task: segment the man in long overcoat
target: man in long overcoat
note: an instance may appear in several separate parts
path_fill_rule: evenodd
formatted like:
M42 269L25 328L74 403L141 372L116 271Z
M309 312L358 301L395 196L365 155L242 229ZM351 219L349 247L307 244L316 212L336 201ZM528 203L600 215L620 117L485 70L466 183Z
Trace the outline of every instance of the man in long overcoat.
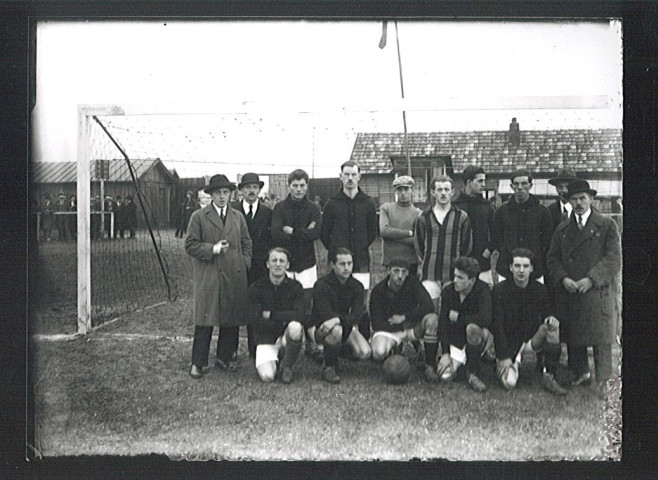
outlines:
M615 336L614 279L621 267L620 239L616 222L592 210L591 204L596 193L586 180L575 180L569 184L568 191L573 210L572 216L556 228L547 258L549 276L557 291L557 315L560 320L568 322L567 336L568 358L569 366L575 376L574 385L590 383L591 378L588 366L587 347L593 345L598 395L604 398L608 391L608 381L612 376L612 358L611 345Z
M231 192L237 187L223 175L213 175L204 191L212 196L212 200L209 205L193 213L189 223L185 240L185 250L193 259L194 307L195 328L190 375L194 378L201 378L203 374L202 370L208 363L208 356L213 326L219 327L224 331L218 338L216 367L231 371L238 367L232 358L233 336L238 334L239 326L245 323L245 306L247 302L247 271L251 264L252 252L252 243L245 220L243 215L228 205Z

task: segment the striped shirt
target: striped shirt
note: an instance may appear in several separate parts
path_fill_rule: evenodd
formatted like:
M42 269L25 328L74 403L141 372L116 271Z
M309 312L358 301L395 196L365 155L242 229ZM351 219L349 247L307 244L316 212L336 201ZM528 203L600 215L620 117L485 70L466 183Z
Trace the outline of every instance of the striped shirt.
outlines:
M438 221L431 206L423 211L416 221L415 228L415 247L420 265L421 281L428 280L434 280L443 283L452 279L454 262L457 258L470 255L472 248L472 236L470 220L467 213L453 204L441 224Z

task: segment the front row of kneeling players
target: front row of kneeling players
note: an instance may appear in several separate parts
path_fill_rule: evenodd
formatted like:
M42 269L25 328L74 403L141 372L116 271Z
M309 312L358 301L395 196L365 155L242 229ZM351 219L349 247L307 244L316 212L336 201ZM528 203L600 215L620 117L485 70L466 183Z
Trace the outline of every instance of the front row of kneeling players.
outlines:
M430 296L417 278L409 273L409 263L403 258L390 259L386 278L372 289L370 301L370 311L373 333L370 343L356 328L364 313L364 286L352 277L352 256L349 250L339 248L330 260L332 269L327 275L317 280L313 289L313 309L309 325L305 325L305 303L301 284L285 275L289 264L289 252L283 248L274 248L268 253L267 266L269 273L249 287L250 319L256 343L256 368L262 381L271 382L280 376L282 382L289 383L294 379L293 366L300 351L305 328L315 327L315 340L324 347L323 379L330 383L340 383L337 367L340 352L345 349L357 360L371 359L382 362L400 347L404 341L423 341L425 353L424 377L428 382L452 381L461 368L466 374L467 383L476 391L481 392L488 388L480 378L481 359L495 360L498 377L507 390L516 386L524 352L544 352L545 365L541 380L542 387L555 395L565 395L566 391L554 379L560 356L559 321L551 314L548 294L543 284L531 279L534 255L531 251L521 248L514 250L510 267L512 278L495 285L492 292L487 284L478 279L480 266L474 258L462 257L455 262L454 281L442 291L440 312L437 317ZM442 353L437 365L439 339Z

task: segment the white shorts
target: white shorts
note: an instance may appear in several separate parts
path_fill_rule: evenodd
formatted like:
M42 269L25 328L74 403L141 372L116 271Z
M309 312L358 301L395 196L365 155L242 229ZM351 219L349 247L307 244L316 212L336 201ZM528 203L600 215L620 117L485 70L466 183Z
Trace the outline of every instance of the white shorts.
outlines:
M274 361L274 362L278 361L280 349L284 346L284 337L282 336L277 339L276 344L263 344L257 345L256 349L256 353L255 364L256 368L263 364Z
M405 329L405 330L397 332L378 331L373 334L371 342L377 337L384 337L392 339L398 345L404 341L413 341L417 340L414 334L413 329Z
M450 358L454 359L462 364L466 364L466 353L465 346L462 350L452 345L451 344L449 348L450 350Z
M301 283L302 287L305 289L312 289L314 285L317 280L317 266L313 266L300 272L293 272L287 271L286 273L288 277L296 280Z
M440 281L432 280L423 280L422 283L423 286L429 294L432 300L439 299L441 294L442 288L442 284Z
M370 272L364 272L362 273L352 273L352 277L359 281L363 286L365 290L369 290L370 288Z

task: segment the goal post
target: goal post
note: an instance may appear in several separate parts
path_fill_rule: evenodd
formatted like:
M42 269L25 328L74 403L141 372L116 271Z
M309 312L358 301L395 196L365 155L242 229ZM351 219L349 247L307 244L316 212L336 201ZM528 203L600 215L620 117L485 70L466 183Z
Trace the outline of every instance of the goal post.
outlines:
M76 192L78 205L77 206L77 331L81 334L87 334L92 329L91 306L91 230L90 226L91 200L91 161L90 140L93 117L97 115L117 115L122 113L121 108L114 106L99 106L79 105L78 110L77 178Z

